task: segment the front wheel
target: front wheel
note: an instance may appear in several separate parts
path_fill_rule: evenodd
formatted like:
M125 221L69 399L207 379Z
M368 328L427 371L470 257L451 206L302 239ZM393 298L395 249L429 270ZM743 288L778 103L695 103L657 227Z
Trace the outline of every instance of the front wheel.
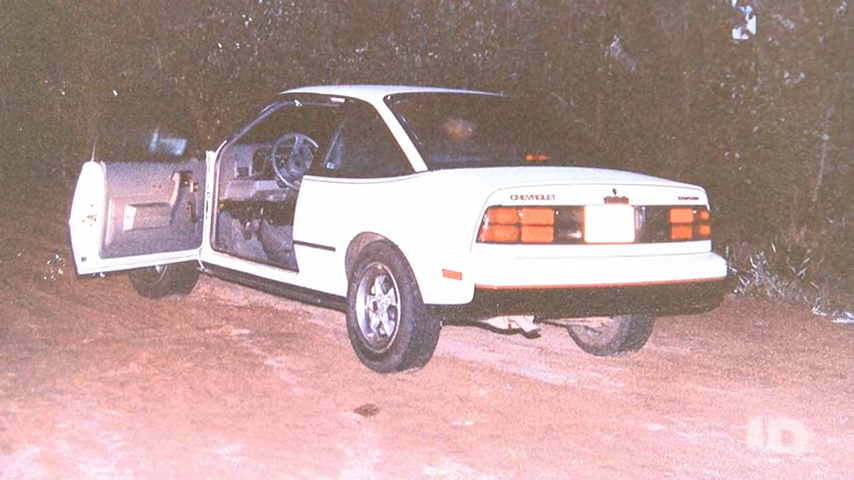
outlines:
M598 356L613 356L625 354L639 350L649 338L653 330L654 320L653 316L637 314L628 314L608 318L596 325L571 325L567 327L569 334L580 348L586 352Z
M350 278L348 290L347 328L351 343L359 359L369 368L379 373L385 373L415 370L423 367L433 355L438 341L441 325L437 316L431 314L423 303L416 280L408 264L396 248L386 242L377 242L365 247Z
M157 299L173 294L189 294L197 283L199 272L194 262L179 263L155 266L131 270L129 274L130 281L135 290L143 297Z

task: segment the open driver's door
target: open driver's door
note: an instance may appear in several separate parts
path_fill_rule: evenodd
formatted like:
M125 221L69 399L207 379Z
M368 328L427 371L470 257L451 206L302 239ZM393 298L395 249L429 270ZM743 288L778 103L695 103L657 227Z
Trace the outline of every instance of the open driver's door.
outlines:
M138 268L187 261L198 260L203 234L206 168L204 160L175 158L170 162L107 162L92 160L83 165L75 190L69 220L70 237L74 261L78 274L89 274Z

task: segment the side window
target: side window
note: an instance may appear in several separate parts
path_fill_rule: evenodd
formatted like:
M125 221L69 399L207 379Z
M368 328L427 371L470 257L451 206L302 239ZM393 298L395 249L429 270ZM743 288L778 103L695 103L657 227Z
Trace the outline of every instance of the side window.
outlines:
M190 136L174 129L167 129L155 124L150 127L127 128L123 125L116 127L104 128L99 136L95 146L97 159L111 162L164 163L173 163L193 159L204 158L191 142Z
M307 167L316 160L316 156L328 146L336 127L340 122L343 109L338 104L330 104L290 101L276 107L242 134L226 151L221 158L221 178L264 180L276 180L273 152L276 149L280 170L283 174L293 175L292 183L299 181L303 172L296 167ZM300 165L287 165L288 157L300 160Z
M195 128L195 124L181 98L168 96L118 98L108 103L99 126L95 147L95 154L98 159L110 162L161 163L171 163L204 158L203 152L198 145L198 133Z
M411 166L390 131L371 106L354 102L350 106L345 120L330 148L324 162L313 172L318 175L342 178L383 178L400 176L412 173Z

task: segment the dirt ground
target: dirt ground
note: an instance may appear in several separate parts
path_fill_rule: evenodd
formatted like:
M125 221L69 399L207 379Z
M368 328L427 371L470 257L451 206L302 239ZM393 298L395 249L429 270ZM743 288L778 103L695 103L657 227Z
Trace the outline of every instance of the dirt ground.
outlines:
M334 479L683 478L851 478L854 467L854 374L854 326L755 300L730 298L713 313L660 319L646 348L626 358L596 358L583 353L561 328L547 326L539 339L497 334L475 327L445 327L435 356L423 371L380 376L360 365L347 340L343 314L297 303L203 276L194 292L185 297L154 301L137 296L123 274L90 279L75 277L66 239L65 218L72 190L6 176L0 198L0 478L330 478Z

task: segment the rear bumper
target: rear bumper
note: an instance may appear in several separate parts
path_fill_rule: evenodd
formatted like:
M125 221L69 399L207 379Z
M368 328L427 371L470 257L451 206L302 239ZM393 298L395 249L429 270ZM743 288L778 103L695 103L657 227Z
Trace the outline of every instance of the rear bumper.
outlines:
M727 265L724 259L712 252L682 254L561 258L536 258L480 257L470 258L463 270L461 287L469 289L468 298L463 302L432 302L442 304L458 303L462 309L480 315L526 314L557 318L588 316L608 316L629 313L646 313L662 315L704 311L715 307L721 302L726 288Z
M644 313L658 316L701 312L713 309L720 304L726 291L725 278L691 282L597 287L505 289L501 290L477 288L472 302L464 308L466 316L481 317L514 314L533 315L548 318L566 318L590 316L610 316L631 313Z
M690 283L723 279L728 274L725 260L713 252L696 253L598 256L574 257L540 257L478 256L470 261L466 274L477 289L509 290L547 288L611 287L660 284Z

